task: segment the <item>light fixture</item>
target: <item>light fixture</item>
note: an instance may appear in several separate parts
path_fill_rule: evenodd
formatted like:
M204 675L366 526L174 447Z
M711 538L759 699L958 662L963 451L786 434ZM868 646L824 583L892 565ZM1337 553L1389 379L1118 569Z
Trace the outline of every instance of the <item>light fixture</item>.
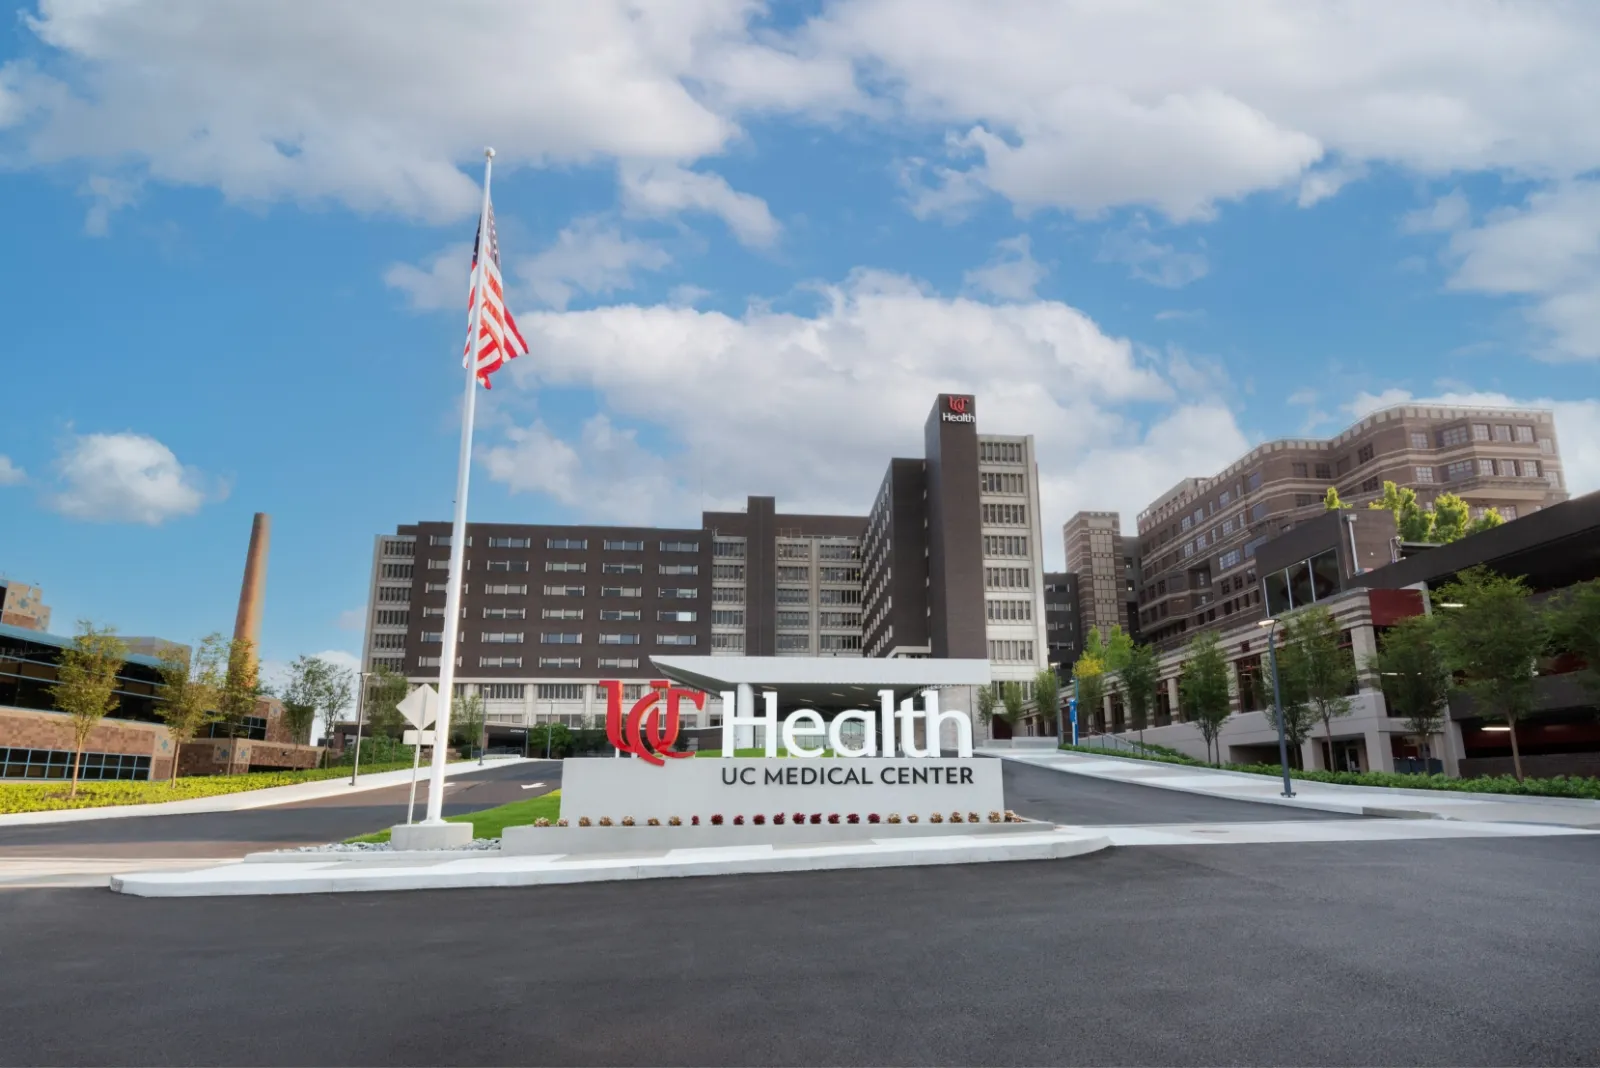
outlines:
M1439 602L1437 606L1441 608L1457 609L1466 607L1463 603L1457 602Z
M1258 621L1257 626L1265 628L1269 628L1275 625L1278 621L1274 618L1267 618Z
M1486 732L1510 732L1511 728L1508 726L1500 725L1498 726L1485 726L1480 729Z

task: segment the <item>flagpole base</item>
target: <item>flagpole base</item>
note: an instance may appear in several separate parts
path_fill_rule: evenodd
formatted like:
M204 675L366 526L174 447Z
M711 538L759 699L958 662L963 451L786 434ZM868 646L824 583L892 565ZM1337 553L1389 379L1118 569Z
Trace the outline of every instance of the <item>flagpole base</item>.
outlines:
M465 847L472 842L474 829L472 823L451 823L447 822L396 825L391 830L391 844L396 851L453 849Z

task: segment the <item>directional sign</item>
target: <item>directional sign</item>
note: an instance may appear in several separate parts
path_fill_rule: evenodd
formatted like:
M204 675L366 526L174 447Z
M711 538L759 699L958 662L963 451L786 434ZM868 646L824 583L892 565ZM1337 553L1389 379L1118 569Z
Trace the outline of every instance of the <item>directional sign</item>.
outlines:
M409 746L429 746L434 745L435 731L431 729L420 731L413 729L403 731L403 744Z
M423 685L415 689L397 704L396 708L414 727L423 728L430 726L437 718L438 694L431 686Z

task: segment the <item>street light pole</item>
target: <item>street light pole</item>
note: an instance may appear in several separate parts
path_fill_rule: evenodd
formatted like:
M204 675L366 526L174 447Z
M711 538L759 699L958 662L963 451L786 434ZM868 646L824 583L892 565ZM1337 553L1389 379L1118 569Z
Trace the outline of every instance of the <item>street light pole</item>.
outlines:
M1268 645L1269 659L1272 676L1274 702L1283 786L1282 797L1291 798L1295 795L1292 788L1287 751L1279 672L1275 648L1275 629L1277 620L1273 618L1261 621L1260 625L1268 627Z
M351 786L356 785L359 772L359 764L361 748L362 726L364 710L365 688L364 680L370 672L358 671L358 711L355 750L352 773Z

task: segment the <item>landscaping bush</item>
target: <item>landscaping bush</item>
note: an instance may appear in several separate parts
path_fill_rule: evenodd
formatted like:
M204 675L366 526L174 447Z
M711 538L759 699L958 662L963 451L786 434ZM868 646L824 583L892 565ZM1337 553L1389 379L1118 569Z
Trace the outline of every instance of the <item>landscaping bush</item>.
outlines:
M1458 779L1441 775L1404 774L1389 772L1339 772L1291 769L1291 778L1334 784L1422 790L1437 790L1514 795L1574 798L1600 800L1600 778L1559 776L1518 781L1511 775ZM1166 755L1120 752L1113 755L1122 758L1207 767L1215 766L1182 754ZM1282 768L1276 764L1258 764L1246 765L1226 764L1220 766L1222 770L1280 777ZM1109 755L1102 749L1064 744L1061 749L1103 756Z
M175 785L168 781L81 781L76 798L67 798L67 780L38 780L0 783L0 814L153 803L198 798L347 777L350 768L334 766L329 768L250 773L230 776L195 776L179 778ZM361 771L375 773L411 767L409 757L404 764L363 764Z

